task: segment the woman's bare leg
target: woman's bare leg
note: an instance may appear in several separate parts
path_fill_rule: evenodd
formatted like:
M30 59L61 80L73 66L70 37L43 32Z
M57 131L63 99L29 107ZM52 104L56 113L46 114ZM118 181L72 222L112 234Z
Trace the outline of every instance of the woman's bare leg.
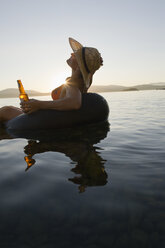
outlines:
M2 123L10 120L23 113L22 109L12 106L5 106L1 108L0 109L0 122L2 122Z

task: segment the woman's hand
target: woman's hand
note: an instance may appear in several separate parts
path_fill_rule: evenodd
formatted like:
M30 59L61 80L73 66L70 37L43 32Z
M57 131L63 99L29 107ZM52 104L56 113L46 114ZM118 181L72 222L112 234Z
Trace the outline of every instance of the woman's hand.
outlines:
M41 102L35 99L30 99L29 101L25 101L20 103L20 105L24 113L29 114L36 111L40 109L40 105L39 102Z

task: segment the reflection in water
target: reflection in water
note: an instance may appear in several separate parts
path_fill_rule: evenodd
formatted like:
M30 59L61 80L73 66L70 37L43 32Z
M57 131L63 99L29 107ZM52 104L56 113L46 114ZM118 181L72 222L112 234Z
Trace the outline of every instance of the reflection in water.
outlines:
M71 181L74 183L79 185L79 192L84 192L86 187L89 186L98 186L105 185L107 182L107 174L104 169L104 166L103 166L106 160L103 160L99 154L98 151L97 153L94 147L93 149L89 150L85 157L79 160L76 166L71 170L75 173L80 175L82 176L75 176L74 178L70 178L69 181Z
M40 140L29 140L27 145L25 146L24 151L26 155L25 158L27 165L26 172L33 165L37 162L33 158L34 155L40 153L51 151L63 153L67 156L74 162L76 162L76 166L70 171L75 172L76 176L68 179L70 181L74 183L79 185L79 192L84 192L87 186L99 186L107 184L107 174L104 169L104 164L106 160L103 160L98 151L96 151L97 147L92 146L97 143L102 139L106 137L109 127L108 122L100 125L87 127L84 128L73 130L69 133L69 137L63 134L59 140L59 130L58 133L58 138L56 133L53 134L56 136L52 141L52 135L49 137L48 132L44 138L44 136L40 137ZM72 133L71 137L70 133Z
M109 122L103 123L81 127L65 129L44 131L46 130L38 131L28 131L8 130L6 133L6 130L2 128L1 130L0 139L23 138L28 139L28 145L24 146L24 151L26 155L24 158L27 164L25 171L28 171L36 162L33 156L40 153L51 151L63 153L68 157L75 163L76 163L75 167L70 170L75 173L75 177L67 179L70 181L78 185L79 192L84 192L87 186L99 186L107 184L107 174L104 169L104 163L107 161L101 158L99 151L98 153L99 148L93 145L96 144L106 137L109 130Z
M27 166L25 170L26 171L33 165L34 165L36 161L31 157L35 154L31 154L31 152L30 152L26 154L28 155L24 157L25 160L27 164ZM28 146L30 147L37 142L32 140L31 140L29 141L28 142Z
M40 153L51 151L53 151L63 153L67 156L71 158L72 161L77 162L75 167L71 170L77 175L78 174L81 176L76 176L72 178L67 179L72 182L79 185L79 188L80 192L84 192L86 187L89 186L105 185L107 181L107 174L104 169L104 166L105 160L102 159L99 153L100 152L96 152L96 148L91 145L87 143L66 142L58 143L54 142L50 143L33 141L29 141L27 146L25 146L24 151L27 155L26 157L25 155L25 161L27 162L27 166L26 171L33 165L34 165L36 161L32 158L35 154Z

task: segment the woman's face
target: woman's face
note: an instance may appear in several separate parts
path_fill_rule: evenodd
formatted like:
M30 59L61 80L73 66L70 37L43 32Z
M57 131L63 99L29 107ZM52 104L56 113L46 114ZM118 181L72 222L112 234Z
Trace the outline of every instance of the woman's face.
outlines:
M71 55L69 59L67 60L67 64L74 70L76 70L78 66L77 60L75 54L73 53L71 53Z

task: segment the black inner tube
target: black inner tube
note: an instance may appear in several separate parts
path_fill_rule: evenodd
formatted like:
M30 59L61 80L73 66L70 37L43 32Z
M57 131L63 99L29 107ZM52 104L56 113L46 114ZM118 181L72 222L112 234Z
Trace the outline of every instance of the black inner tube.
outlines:
M107 121L109 113L109 108L107 103L105 99L101 95L94 93L83 93L82 96L82 107L78 110L65 111L51 110L40 110L30 114L22 114L11 120L6 123L6 128L9 130L38 130L53 129L66 128L75 127L83 125Z

